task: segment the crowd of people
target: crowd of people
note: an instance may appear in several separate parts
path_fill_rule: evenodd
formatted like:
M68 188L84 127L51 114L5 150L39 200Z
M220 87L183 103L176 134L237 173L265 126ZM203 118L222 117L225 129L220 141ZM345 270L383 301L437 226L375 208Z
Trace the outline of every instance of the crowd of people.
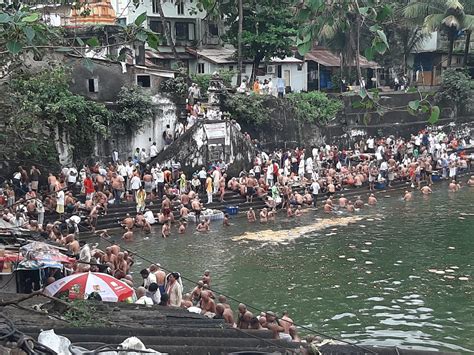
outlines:
M48 173L46 180L43 172L35 166L28 169L20 166L9 181L4 183L0 192L0 204L4 206L1 218L12 225L46 233L54 241L63 242L65 231L79 229L95 231L99 216L107 213L110 205L118 205L125 202L134 202L136 206L136 216L127 215L119 223L126 229L123 238L132 241L134 229L139 228L148 233L154 223L162 224L162 237L169 237L173 223L177 222L178 233L184 233L187 227L188 215L193 213L199 231L209 231L210 221L202 216L203 209L217 200L224 204L226 193L233 192L242 196L250 203L257 199L265 201L266 207L259 212L252 209L247 214L248 220L266 222L275 217L276 210L285 209L288 216L299 216L303 206L317 207L322 195L329 197L323 205L323 210L330 213L333 194L347 189L368 186L369 191L392 186L397 181L409 181L411 190L417 189L424 193L430 191L433 179L451 179L450 190L456 190L452 185L458 186L458 173L470 169L471 158L465 155L466 140L453 134L424 130L407 139L391 137L361 139L350 148L339 148L328 144L311 148L279 149L269 153L261 151L255 156L251 169L242 172L237 176L228 176L227 164L221 160L213 162L189 175L185 174L179 162L173 162L170 166L150 165L145 157L154 156L156 148L154 144L148 150L139 148L127 160L84 166L79 169L73 166L63 168L59 174ZM350 211L359 204L342 196L343 205ZM155 215L149 207L150 203L160 203L160 211ZM55 216L56 221L49 219L45 224L45 216ZM223 224L229 224L227 215Z
M127 242L132 240L136 229L150 233L154 224L161 224L161 235L165 238L170 236L174 224L178 234L186 233L189 216L193 212L197 231L205 233L210 229L210 220L200 214L217 199L223 203L228 192L243 196L250 207L246 215L248 222L266 223L276 217L281 209L287 217L300 217L304 206L322 209L324 213L343 210L351 213L364 206L378 204L374 189L390 187L398 181L407 182L409 187L402 196L405 201L412 200L417 189L423 194L431 194L434 177L450 180L448 190L455 192L460 188L459 174L470 169L472 157L465 154L466 140L453 134L424 130L406 139L398 137L368 138L360 139L350 148L341 148L327 144L320 147L275 150L271 153L260 151L255 156L252 167L236 176L229 176L226 162L215 161L188 176L177 161L169 166L149 165L144 156L154 156L153 144L149 149L139 149L125 161L116 160L105 164L99 162L92 166L64 167L59 174L46 173L34 166L27 168L20 166L10 179L4 183L0 192L1 218L14 226L40 233L50 240L66 246L70 254L78 258L74 272L95 271L106 272L132 286L136 286L131 273L135 258L111 240L107 230L95 231L97 222L102 214L107 214L110 206L128 202L136 205L136 215L127 215L116 224L125 229L122 239ZM167 273L156 263L140 271L143 282L136 288L137 304L149 305L156 304L185 308L225 322L241 329L268 329L274 333L274 337L297 341L296 328L286 312L279 317L270 311L255 315L242 304L234 311L225 297L213 294L209 271L185 294L181 276L178 272ZM79 242L77 237L82 230L96 232L112 244L103 250ZM370 192L366 202L358 196L352 200L344 195L344 190L359 189L363 191L364 185ZM266 207L256 212L251 206L256 198L265 201ZM149 209L150 204L159 204L161 210L156 214ZM474 187L474 175L466 183ZM230 225L227 214L223 221L224 225ZM336 201L334 194L341 191Z

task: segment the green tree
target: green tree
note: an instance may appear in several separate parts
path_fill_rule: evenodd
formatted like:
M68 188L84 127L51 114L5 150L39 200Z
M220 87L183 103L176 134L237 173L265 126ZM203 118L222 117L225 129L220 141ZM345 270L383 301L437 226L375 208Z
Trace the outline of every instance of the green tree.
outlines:
M298 49L301 55L308 52L316 41L326 44L342 55L344 65L351 65L355 62L359 82L362 77L359 56L362 52L362 47L367 58L372 59L376 53L384 54L388 48L388 41L381 25L392 13L391 6L375 0L336 0L332 1L314 0L303 0L297 2L297 20L300 24L298 35ZM366 45L362 46L361 40L363 32L369 33L371 38ZM360 96L367 96L365 89L361 88Z
M341 100L330 99L327 94L317 91L311 91L313 92L299 93L291 93L285 96L294 110L296 116L299 120L304 122L324 124L328 122L336 116L339 111L343 108L343 104Z
M151 118L154 114L153 103L150 94L140 87L135 85L128 87L122 87L118 95L117 102L117 111L112 115L111 124L112 130L116 133L121 133L141 130L146 119Z
M445 33L448 39L448 60L447 65L451 67L453 49L455 40L459 31L467 31L467 38L466 45L469 49L470 34L474 26L474 17L472 13L474 6L471 0L413 0L406 6L404 13L405 17L416 20L422 24L424 29L429 32L437 31L441 31Z
M251 58L253 62L252 78L256 76L256 71L262 61L275 57L283 58L292 54L291 48L294 43L294 37L296 34L296 26L290 8L292 2L285 0L243 0L242 44L242 57L247 58ZM237 9L233 2L231 6L227 6L226 23L229 29L225 38L237 48L239 44L238 37L239 18Z
M435 99L439 102L443 102L449 105L453 105L457 111L461 106L466 113L472 110L474 105L474 80L472 80L468 72L464 70L457 70L453 68L450 68L442 72L442 82L440 90L436 94Z
M38 73L16 76L9 82L9 90L16 108L15 117L15 124L19 127L27 125L33 128L37 132L37 136L23 137L33 145L41 144L45 140L50 140L56 130L60 132L66 132L73 146L73 156L76 161L89 157L93 154L97 134L105 136L107 132L106 124L109 118L109 112L104 105L88 100L81 96L72 94L69 89L70 73L63 67L59 67L49 70L45 70ZM17 132L18 138L22 138L22 132Z

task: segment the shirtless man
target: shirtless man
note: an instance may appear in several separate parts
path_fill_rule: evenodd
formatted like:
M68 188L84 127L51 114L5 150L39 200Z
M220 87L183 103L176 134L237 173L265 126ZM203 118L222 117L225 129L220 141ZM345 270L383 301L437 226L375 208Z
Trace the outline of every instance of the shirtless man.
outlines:
M187 206L189 205L190 199L189 195L185 193L182 193L180 196L180 200L182 204L182 207Z
M252 223L256 221L256 216L254 211L252 207L247 212L247 218L248 222Z
M210 297L208 292L206 291L202 291L201 294L201 299L199 305L201 309L201 314L205 314L209 312L212 313L216 313L216 306L214 300Z
M162 295L165 291L165 283L166 275L165 271L162 270L161 271L159 263L158 265L152 264L150 267L150 272L155 274L156 280L158 286L161 293Z
M329 213L333 211L333 206L326 201L325 205L324 206L324 212Z
M184 221L180 221L180 224L178 229L178 233L180 234L184 234L186 230L186 223Z
M294 217L301 217L303 213L301 206L300 204L295 211L294 215L296 216Z
M106 247L105 252L105 254L102 258L102 262L105 263L111 262L112 264L115 263L116 257L116 255L112 253L112 248L110 247Z
M142 228L146 220L142 212L138 212L135 218L135 225L140 228Z
M284 311L283 314L283 315L280 320L280 325L284 328L284 332L289 335L291 326L293 326L293 321L289 316L289 315L288 311Z
M124 259L124 254L123 252L119 252L117 256L117 258L114 265L114 277L119 278L117 279L123 278L127 275L128 271L128 264Z
M179 215L182 219L186 220L188 219L189 209L183 204L179 210Z
M348 201L346 205L346 210L349 212L354 212L355 210L355 208L352 202L350 201Z
M267 208L263 208L260 213L259 216L260 214L260 223L267 223L268 221L268 213Z
M348 199L343 195L345 194L341 194L341 197L339 199L339 206L342 208L346 207L346 205L348 201Z
M202 281L204 285L208 285L210 288L211 280L210 272L209 270L205 270L204 275L202 277Z
M80 250L80 246L78 241L76 240L75 239L73 234L68 234L65 239L65 243L68 248L69 252L74 255L75 255L79 254Z
M257 182L255 178L251 175L247 178L247 180L246 184L247 188L246 202L248 202L252 203L253 199L254 194L255 196L255 187L257 186Z
M193 200L192 199L191 205L192 209L195 214L195 219L196 223L199 223L201 214L201 204L197 198Z
M411 192L407 191L406 190L403 198L406 201L411 201L413 198L413 196Z
M162 225L162 237L166 239L167 238L170 236L171 226L169 221Z
M432 193L432 189L428 186L423 186L420 191L423 193L421 194L428 195Z
M467 183L467 185L472 187L473 185L474 187L474 176L471 176Z
M127 228L126 227L126 232L123 234L122 239L123 240L127 242L132 241L133 241L134 237L133 239L133 231L131 229Z
M183 295L181 303L181 308L185 308L185 309L189 308L193 306L193 304L191 300L191 295L189 293L185 293L187 294Z
M267 320L266 324L266 328L272 331L274 339L279 339L279 333L283 333L285 329L280 325L274 313L269 311L267 312L266 313L266 320Z
M453 179L449 185L449 191L452 192L456 192L460 189L460 185L454 180Z
M229 216L227 213L224 215L223 226L230 226L230 221Z
M361 196L357 196L357 198L354 203L354 207L358 209L362 208L364 206L364 202L363 201L360 197Z
M134 219L133 219L128 213L125 218L123 220L121 224L121 225L127 229L132 229L135 223Z
M225 323L234 326L234 320L233 313L231 309L225 307L222 303L218 303L216 306L216 318L219 319L224 319Z
M203 281L198 281L197 285L196 285L191 294L191 299L194 305L197 305L199 302L201 298L202 289L204 284Z
M219 180L219 188L220 198L220 202L225 202L224 199L225 191L226 179L227 175L225 174L223 174Z
M369 205L373 206L377 204L377 200L374 194L370 194L369 198L368 199L368 205Z
M288 206L287 211L287 217L293 217L294 215L294 214L293 210L291 206L292 205Z
M202 221L197 225L196 230L199 232L205 232L207 231L207 227L205 221Z

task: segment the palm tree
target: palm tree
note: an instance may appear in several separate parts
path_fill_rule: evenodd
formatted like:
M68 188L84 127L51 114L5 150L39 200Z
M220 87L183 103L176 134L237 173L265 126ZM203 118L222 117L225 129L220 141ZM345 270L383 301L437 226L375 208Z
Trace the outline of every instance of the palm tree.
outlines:
M445 32L447 36L449 44L448 49L448 66L451 66L454 42L459 31L465 31L470 32L474 27L474 16L466 13L466 10L472 11L472 7L471 0L413 0L404 8L404 14L406 18L417 20L423 24L423 28L428 32L441 31ZM465 9L463 2L470 5ZM468 41L465 45L469 46Z

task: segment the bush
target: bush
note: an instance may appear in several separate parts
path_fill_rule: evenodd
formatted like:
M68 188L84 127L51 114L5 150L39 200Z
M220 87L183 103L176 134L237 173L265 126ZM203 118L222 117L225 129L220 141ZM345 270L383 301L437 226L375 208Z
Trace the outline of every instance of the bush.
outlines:
M286 98L290 103L294 110L296 116L300 121L312 123L326 123L330 120L335 117L338 112L342 109L343 105L341 101L329 98L327 94L317 91L311 91L313 92L292 93L287 95Z
M175 78L170 78L165 80L160 83L160 90L161 92L170 94L172 98L176 99L181 98L186 98L188 94L189 80L185 67L178 68L178 73Z
M452 68L445 70L442 75L442 82L441 87L436 96L436 101L440 102L451 103L457 106L461 104L466 110L472 109L474 102L473 103L474 89L474 80L472 80L466 70L459 70Z
M130 87L122 87L118 95L117 104L117 112L114 113L112 122L111 123L112 128L117 132L122 133L125 131L137 131L141 129L145 120L152 117L154 113L152 101L150 94L140 87L135 85Z
M259 125L269 121L271 117L271 112L268 105L269 97L261 95L228 94L224 96L223 105L223 111L229 112L232 118L240 122Z

